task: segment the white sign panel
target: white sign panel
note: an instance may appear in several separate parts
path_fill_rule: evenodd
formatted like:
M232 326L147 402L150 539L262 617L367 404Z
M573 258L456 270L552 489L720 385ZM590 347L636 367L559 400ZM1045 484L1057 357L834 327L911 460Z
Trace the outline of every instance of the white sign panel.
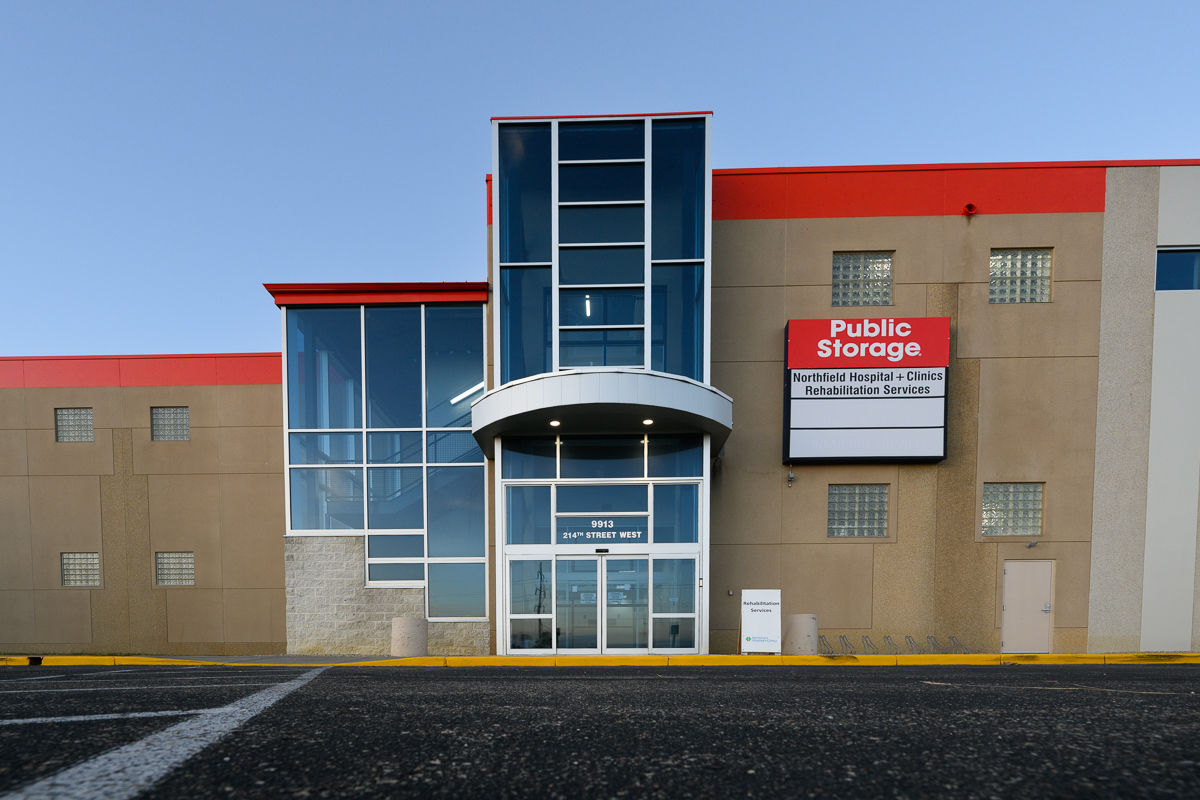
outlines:
M740 648L742 653L780 653L782 637L781 590L741 590L741 635Z

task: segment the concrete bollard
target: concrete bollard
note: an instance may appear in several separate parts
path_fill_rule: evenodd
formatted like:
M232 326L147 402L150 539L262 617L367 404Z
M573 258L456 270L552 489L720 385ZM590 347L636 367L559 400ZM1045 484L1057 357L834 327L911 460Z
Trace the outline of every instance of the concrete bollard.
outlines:
M428 655L428 624L425 618L397 617L392 619L391 647L390 654L394 657L423 657Z
M813 614L794 614L783 616L783 629L782 654L787 655L818 655L818 633L817 616Z

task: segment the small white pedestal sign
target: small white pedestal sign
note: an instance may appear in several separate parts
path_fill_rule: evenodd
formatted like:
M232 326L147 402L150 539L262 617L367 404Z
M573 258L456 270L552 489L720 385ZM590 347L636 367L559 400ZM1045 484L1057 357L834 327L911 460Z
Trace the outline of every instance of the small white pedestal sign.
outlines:
M741 590L741 616L740 651L744 653L780 653L782 649L782 639L781 590Z

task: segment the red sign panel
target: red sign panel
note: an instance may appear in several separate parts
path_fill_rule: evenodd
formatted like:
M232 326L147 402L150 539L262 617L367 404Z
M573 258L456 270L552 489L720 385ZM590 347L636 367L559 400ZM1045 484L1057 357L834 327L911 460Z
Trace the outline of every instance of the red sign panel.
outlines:
M813 319L789 320L787 332L787 368L792 369L931 367L949 367L950 317L929 318Z

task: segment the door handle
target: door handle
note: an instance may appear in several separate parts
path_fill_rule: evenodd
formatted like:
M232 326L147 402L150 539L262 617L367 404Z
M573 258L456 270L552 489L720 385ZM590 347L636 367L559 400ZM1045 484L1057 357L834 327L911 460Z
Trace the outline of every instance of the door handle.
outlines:
M1047 602L1044 607L1043 611L1048 614L1051 613L1051 605Z

